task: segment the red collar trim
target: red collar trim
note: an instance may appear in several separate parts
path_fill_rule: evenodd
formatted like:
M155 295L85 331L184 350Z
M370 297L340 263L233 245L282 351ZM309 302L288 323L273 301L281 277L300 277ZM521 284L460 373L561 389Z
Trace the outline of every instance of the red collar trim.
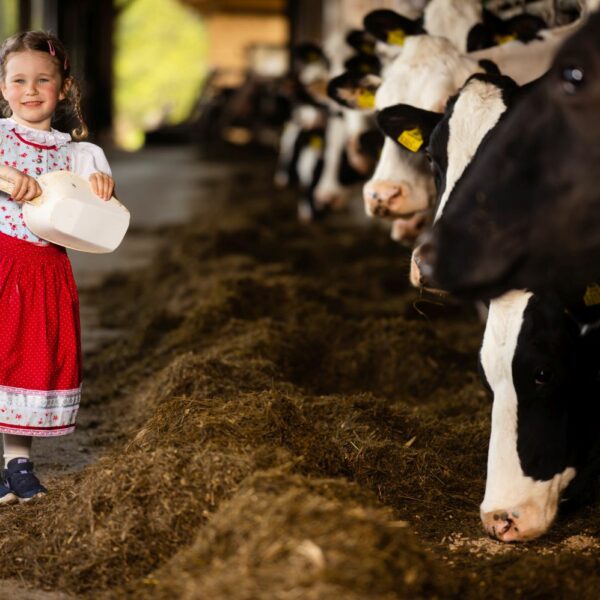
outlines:
M13 127L12 132L17 138L22 142L28 145L35 147L39 149L51 150L55 150L56 151L58 149L56 145L50 146L41 145L30 141L21 136Z

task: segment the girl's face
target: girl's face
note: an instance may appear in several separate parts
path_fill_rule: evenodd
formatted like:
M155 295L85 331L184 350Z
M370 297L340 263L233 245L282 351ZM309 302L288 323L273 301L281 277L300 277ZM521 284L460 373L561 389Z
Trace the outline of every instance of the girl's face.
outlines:
M5 65L6 78L0 84L0 89L4 98L8 103L12 112L12 118L19 123L28 127L47 131L51 129L52 116L59 101L65 97L63 81L55 60L46 52L27 50L10 54Z

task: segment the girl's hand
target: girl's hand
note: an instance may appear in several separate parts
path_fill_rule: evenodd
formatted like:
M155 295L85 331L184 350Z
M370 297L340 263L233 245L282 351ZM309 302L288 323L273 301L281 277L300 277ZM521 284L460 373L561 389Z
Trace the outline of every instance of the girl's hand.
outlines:
M0 170L0 176L4 179L8 180L13 187L9 193L11 198L17 202L27 202L31 201L42 194L42 190L35 179L16 169L6 166L2 166Z
M114 181L111 176L100 172L96 172L91 175L89 179L92 190L98 197L106 201L110 200L114 190Z

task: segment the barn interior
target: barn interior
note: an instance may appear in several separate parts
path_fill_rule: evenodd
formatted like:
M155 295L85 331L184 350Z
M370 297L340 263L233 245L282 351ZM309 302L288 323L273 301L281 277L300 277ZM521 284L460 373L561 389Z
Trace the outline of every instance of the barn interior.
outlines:
M74 435L36 440L32 456L49 491L46 498L0 509L0 580L6 597L51 600L78 598L173 598L225 600L480 598L597 598L600 591L600 521L595 478L577 503L564 502L552 528L541 538L519 545L492 540L481 527L479 509L485 487L492 401L478 374L478 354L485 325L473 301L412 288L409 281L411 249L392 240L386 227L365 215L360 192L348 207L307 222L298 219L297 189L274 186L277 153L285 120L271 94L281 94L297 43L325 44L333 33L361 27L364 14L379 8L399 9L402 0L1 0L0 17L2 40L20 30L39 29L55 32L70 50L75 73L84 86L83 109L93 142L103 146L112 168L119 198L131 212L130 230L116 252L104 255L69 252L80 294L84 363L83 399ZM577 2L486 1L487 9L514 13L551 10L556 25L572 21ZM73 124L62 116L55 127L67 131Z

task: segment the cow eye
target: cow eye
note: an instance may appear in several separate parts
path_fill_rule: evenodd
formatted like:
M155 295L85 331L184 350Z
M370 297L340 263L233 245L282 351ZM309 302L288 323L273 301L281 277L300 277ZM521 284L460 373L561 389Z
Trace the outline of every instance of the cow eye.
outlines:
M584 73L583 68L571 66L563 69L561 74L563 89L567 94L572 95L576 93L578 88L584 83Z
M428 149L427 150L426 148L425 153L426 158L430 165L432 164L433 160L430 153Z
M544 385L549 383L553 379L553 374L551 370L547 369L538 369L535 374L535 385Z

